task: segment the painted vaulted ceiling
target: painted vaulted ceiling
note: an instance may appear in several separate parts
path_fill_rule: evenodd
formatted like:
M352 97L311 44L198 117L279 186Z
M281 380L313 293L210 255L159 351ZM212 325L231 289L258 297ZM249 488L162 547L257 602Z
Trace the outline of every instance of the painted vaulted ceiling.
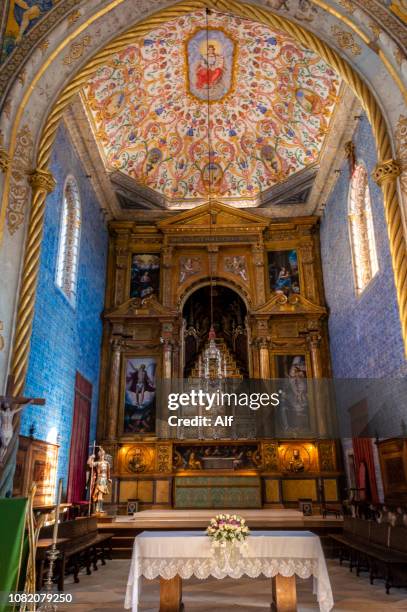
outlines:
M200 10L156 28L121 52L111 56L84 88L83 95L95 136L108 170L122 173L144 188L158 193L168 205L198 203L207 197L209 190L220 199L256 205L260 194L318 162L335 107L340 83L338 77L321 58L292 39L287 34L238 17Z

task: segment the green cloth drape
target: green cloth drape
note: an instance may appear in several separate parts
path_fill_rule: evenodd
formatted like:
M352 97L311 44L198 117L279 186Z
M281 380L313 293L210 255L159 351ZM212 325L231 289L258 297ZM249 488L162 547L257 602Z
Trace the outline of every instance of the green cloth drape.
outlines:
M3 499L0 499L0 591L1 595L0 604L0 612L8 612L13 610L13 606L8 604L8 593L14 592L23 588L25 574L26 558L26 546L24 546L25 527L25 523L28 500L24 498Z

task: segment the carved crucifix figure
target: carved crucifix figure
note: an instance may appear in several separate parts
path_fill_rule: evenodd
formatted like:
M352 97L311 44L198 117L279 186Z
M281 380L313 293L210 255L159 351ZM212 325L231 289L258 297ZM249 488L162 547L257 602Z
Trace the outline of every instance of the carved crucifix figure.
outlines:
M13 377L9 375L5 395L0 397L0 439L1 443L0 454L0 466L2 466L6 457L8 447L13 437L14 429L14 417L23 410L26 406L31 404L38 405L44 405L46 400L39 398L31 398L19 396L14 396L12 391L14 384Z

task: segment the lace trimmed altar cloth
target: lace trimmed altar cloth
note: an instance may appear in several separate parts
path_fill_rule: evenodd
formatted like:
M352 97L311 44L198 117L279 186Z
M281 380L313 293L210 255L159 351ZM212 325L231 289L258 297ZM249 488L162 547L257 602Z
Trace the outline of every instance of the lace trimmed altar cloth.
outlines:
M280 574L285 577L296 575L304 579L314 576L314 590L321 612L329 612L333 606L333 597L327 568L319 537L308 531L263 531L251 532L241 555L234 556L233 563L222 562L222 558L213 552L210 540L205 532L193 531L162 531L160 532L143 532L135 538L125 600L125 608L137 612L140 593L139 585L141 576L151 579L159 577L171 579L178 575L185 580L194 576L200 579L207 579L210 575L220 579L227 576L238 579L245 575L255 578L262 574L270 578Z

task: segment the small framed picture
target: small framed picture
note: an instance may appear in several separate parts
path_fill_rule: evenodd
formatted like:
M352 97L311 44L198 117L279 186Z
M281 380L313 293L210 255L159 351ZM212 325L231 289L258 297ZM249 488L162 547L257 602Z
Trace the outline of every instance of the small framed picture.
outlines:
M127 515L130 516L137 512L138 512L139 506L139 500L137 499L128 499L127 502Z
M303 516L312 516L313 512L313 508L312 499L310 498L301 498L297 501L299 501L299 510L302 512Z

